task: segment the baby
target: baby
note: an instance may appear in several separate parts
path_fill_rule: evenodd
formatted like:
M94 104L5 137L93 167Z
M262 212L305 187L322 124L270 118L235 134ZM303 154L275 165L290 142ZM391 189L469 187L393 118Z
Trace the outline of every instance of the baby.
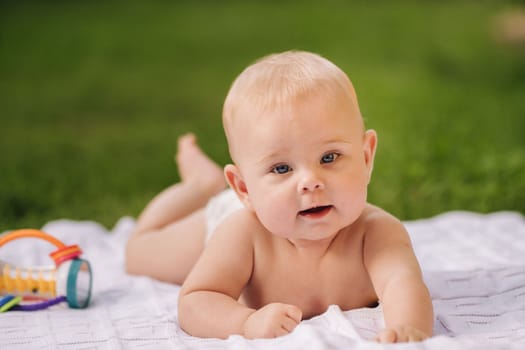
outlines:
M301 321L323 313L333 303L346 310L382 304L386 328L377 334L376 340L382 342L420 341L432 335L433 323L432 303L407 233L400 221L379 208L367 203L367 187L370 182L377 142L376 131L365 129L354 88L345 73L331 62L313 53L293 51L267 56L245 69L234 82L224 103L223 123L233 164L226 165L223 170L203 153L191 134L180 137L177 160L182 181L157 195L144 210L127 245L127 270L131 273L148 275L158 279L183 284L179 296L179 323L185 331L194 336L226 338L236 333L250 338L276 337L292 332ZM224 178L231 189L224 191Z

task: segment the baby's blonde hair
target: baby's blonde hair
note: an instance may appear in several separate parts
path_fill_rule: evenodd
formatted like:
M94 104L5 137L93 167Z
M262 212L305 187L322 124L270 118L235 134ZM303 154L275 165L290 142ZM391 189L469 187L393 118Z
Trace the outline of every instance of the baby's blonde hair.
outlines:
M337 99L342 98L354 106L359 114L359 108L354 89L348 77L339 67L320 55L303 51L287 51L266 56L246 68L234 81L225 100L223 108L223 123L226 135L231 148L231 130L238 119L252 115L262 115L266 111L284 108L301 97L317 94L327 97Z

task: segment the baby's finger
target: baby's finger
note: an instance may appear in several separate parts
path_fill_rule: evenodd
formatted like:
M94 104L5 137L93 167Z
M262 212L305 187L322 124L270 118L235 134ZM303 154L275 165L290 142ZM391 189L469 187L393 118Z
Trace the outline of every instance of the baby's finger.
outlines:
M420 332L412 332L412 333L408 335L408 340L411 342L419 342L425 340L426 338L424 334Z
M274 331L274 337L278 337L286 335L290 333L291 332L287 330L282 326L278 328Z
M300 308L294 305L287 305L286 311L286 315L297 322L298 323L301 321L302 317L302 312Z
M408 342L419 342L421 340L420 337L419 338L417 334L409 334L408 337Z
M408 342L409 340L409 336L406 331L400 330L399 329L396 333L396 339L395 341L399 343L400 342Z
M382 343L392 343L396 342L397 338L396 336L396 332L390 329L386 329L381 331L380 331L375 338L376 341Z
M298 324L298 322L290 317L287 316L282 319L281 324L282 327L289 332L292 332Z

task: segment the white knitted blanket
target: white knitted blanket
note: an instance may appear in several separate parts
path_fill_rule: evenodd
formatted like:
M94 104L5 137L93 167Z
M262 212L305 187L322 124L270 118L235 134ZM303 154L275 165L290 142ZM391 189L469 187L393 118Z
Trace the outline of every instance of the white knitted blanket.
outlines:
M405 223L410 234L432 295L435 312L435 336L421 343L394 345L383 345L368 341L383 324L380 308L342 311L335 305L319 316L303 322L289 335L274 339L247 340L239 336L233 336L226 340L194 338L184 333L177 323L177 302L179 287L144 277L129 276L123 271L125 241L134 226L134 219L122 218L110 232L97 223L62 220L50 222L42 229L69 244L78 244L84 251L83 257L91 262L94 276L93 300L89 308L84 310L73 310L62 304L43 311L33 312L12 311L0 314L0 349L270 349L422 349L432 350L475 349L525 349L525 218L518 213L504 212L483 215L466 212L451 212L432 218ZM13 241L0 249L0 259L25 266L51 263L47 254L54 249L47 243L32 239Z

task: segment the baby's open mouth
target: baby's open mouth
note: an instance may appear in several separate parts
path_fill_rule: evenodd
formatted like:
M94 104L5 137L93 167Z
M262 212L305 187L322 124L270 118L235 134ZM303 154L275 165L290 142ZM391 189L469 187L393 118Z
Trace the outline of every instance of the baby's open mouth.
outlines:
M331 205L327 205L325 206L319 206L310 208L299 212L299 215L304 216L308 216L319 217L323 216L329 212L332 208L332 206Z

